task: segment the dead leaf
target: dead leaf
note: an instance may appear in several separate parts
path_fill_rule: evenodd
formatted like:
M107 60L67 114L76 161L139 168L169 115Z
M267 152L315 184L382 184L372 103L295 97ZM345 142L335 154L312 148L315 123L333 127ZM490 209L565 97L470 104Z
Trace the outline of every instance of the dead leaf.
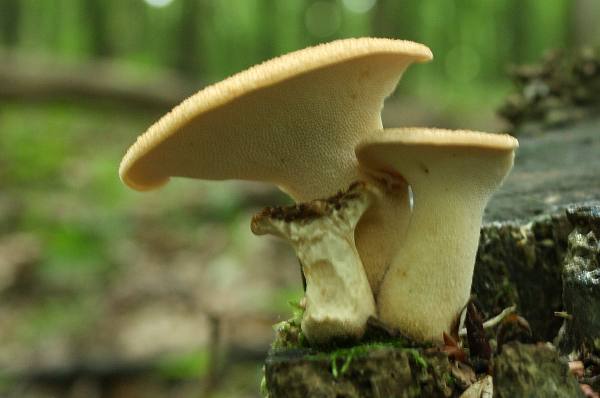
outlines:
M584 365L582 361L570 361L569 364L569 369L572 374L579 378L584 376Z
M586 398L600 398L600 394L598 392L594 391L590 385L586 384L581 384L580 387Z
M460 396L460 398L493 398L493 381L492 376L489 375L473 384L465 391Z
M467 314L465 322L467 332L467 336L469 344L470 356L479 358L490 361L492 354L492 350L486 337L483 325L483 320L478 310L473 302L469 302L467 306Z
M455 339L451 336L444 332L443 334L444 344L440 351L447 353L448 357L453 360L462 362L466 362L467 358L465 351L460 347Z

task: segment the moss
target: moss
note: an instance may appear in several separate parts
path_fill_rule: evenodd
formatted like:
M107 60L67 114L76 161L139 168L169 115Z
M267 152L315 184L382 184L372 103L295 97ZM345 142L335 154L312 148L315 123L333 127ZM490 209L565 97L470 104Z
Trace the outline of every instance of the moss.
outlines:
M343 340L334 340L323 346L311 346L302 332L301 323L304 312L303 306L291 300L288 304L293 308L293 317L274 325L275 337L272 347L272 353L298 352L305 361L325 364L334 380L340 380L351 371L354 359L367 357L375 351L394 349L406 355L412 367L426 373L430 367L428 362L422 354L422 349L431 348L432 344L419 344L401 335L391 336L388 332L370 324L361 341ZM261 392L264 396L268 396L268 388L266 378L261 384Z
M260 389L259 391L262 398L269 398L269 393L266 378L265 372L265 368L263 365L262 370L262 376L260 384Z
M328 361L330 364L330 369L331 373L335 379L346 374L355 358L367 356L376 350L398 349L409 354L413 362L423 371L427 371L429 365L425 357L421 353L422 348L410 347L406 347L406 341L401 340L393 340L374 342L363 342L351 347L345 347L319 351L305 356L305 359L311 361ZM430 346L426 346L425 348L430 348Z
M434 345L427 343L418 344L402 335L393 336L383 333L378 329L369 326L361 341L347 340L334 340L325 345L317 346L311 346L302 331L301 324L305 309L296 301L289 301L288 305L294 310L292 318L278 323L273 326L275 333L275 338L271 346L272 350L290 349L309 350L307 360L321 360L326 359L332 361L332 371L338 372L337 358L345 360L339 369L347 369L354 357L366 354L375 349L396 348L409 349L416 363L423 367L427 368L427 363L419 353L418 348L429 348Z
M450 373L446 373L443 375L443 379L447 386L448 385L450 387L454 387L456 384L456 380L454 376Z
M271 347L272 349L297 348L308 348L308 342L301 329L301 322L304 312L304 308L296 301L289 301L288 304L292 309L293 316L289 319L278 323L272 326L275 332L275 338Z
M271 352L266 362L266 374L269 392L274 397L336 396L353 397L363 396L444 397L452 396L456 383L447 382L450 366L447 354L426 348L406 347L396 341L362 343L351 347L335 349L327 352L310 350L282 350L278 352Z
M412 349L407 349L407 350L411 355L413 359L422 369L426 370L428 366L428 364L426 360L420 353L417 349L411 348Z
M367 343L351 347L338 349L328 354L321 354L321 358L324 356L329 356L331 361L331 371L335 379L339 377L337 376L344 375L348 370L352 362L355 357L364 356L375 349L380 349L394 347L394 345L390 343ZM343 361L341 367L338 366L338 360Z

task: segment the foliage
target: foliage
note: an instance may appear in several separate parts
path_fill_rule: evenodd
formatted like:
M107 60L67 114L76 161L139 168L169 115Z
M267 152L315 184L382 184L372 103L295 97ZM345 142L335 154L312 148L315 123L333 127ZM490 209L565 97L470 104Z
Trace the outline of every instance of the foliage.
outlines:
M199 378L206 374L209 368L209 353L205 349L177 355L171 355L165 358L159 360L156 369L160 376L170 380L182 380L194 378Z
M431 0L413 1L379 0L230 0L226 1L186 0L164 1L165 7L151 7L157 1L81 0L59 0L48 2L11 0L0 3L0 15L11 21L0 34L0 43L31 52L50 52L54 55L73 60L101 57L119 58L136 64L140 73L150 68L174 68L205 83L212 82L274 56L310 45L339 38L362 36L396 37L427 43L436 55L436 61L429 66L415 69L403 87L403 93L410 92L426 99L442 96L445 103L450 104L472 97L471 104L476 104L483 100L497 101L505 89L504 74L506 65L533 61L550 48L564 47L575 37L577 21L570 16L576 3L566 0L538 1L468 2Z
M595 115L600 107L600 48L585 47L575 53L555 52L547 54L542 63L533 65L526 65L514 68L511 73L517 91L507 98L506 102L500 109L499 113L521 132L536 132L566 124Z

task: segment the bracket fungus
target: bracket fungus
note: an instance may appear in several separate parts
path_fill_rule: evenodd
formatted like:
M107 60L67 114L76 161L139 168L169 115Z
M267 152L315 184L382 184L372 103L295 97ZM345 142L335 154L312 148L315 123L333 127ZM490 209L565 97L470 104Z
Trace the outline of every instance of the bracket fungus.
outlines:
M368 317L378 315L385 325L396 328L416 340L440 340L450 329L468 299L483 209L491 193L498 187L512 166L517 141L510 136L434 129L405 129L383 130L381 116L384 100L394 89L409 64L432 60L432 53L425 45L401 40L363 38L340 40L290 53L263 63L206 88L181 103L141 135L124 156L118 171L124 184L141 191L158 188L174 176L213 180L236 179L273 183L301 204L287 208L268 208L253 218L252 229L256 234L274 234L291 241L301 262L307 283L302 328L310 342L321 343L337 337L359 338L364 333ZM414 194L414 209L408 205L408 186ZM349 185L349 192L334 195Z
M414 204L408 229L384 278L377 299L379 318L387 325L397 328L416 340L440 341L444 332L450 332L469 297L475 258L484 208L490 196L500 185L512 167L518 141L511 136L476 132L418 128L388 129L358 145L357 154L361 167L380 178L392 180L400 178L409 184L413 192Z
M267 208L253 217L251 225L252 230L256 235L271 234L287 239L294 248L301 263L306 280L306 289L303 301L304 312L301 324L302 331L311 343L323 344L334 339L359 339L364 333L368 318L376 315L374 298L354 241L354 230L361 216L373 202L375 189L363 183L355 183L346 191L324 200L316 200L294 206Z
M431 51L424 45L407 41L376 38L358 38L334 41L287 54L248 69L202 90L184 101L147 130L128 151L121 163L119 173L124 183L136 190L149 190L163 185L173 176L215 180L236 179L269 182L277 185L299 203L333 195L362 177L353 151L358 142L382 129L381 112L385 98L392 92L406 68L413 62L425 62L432 59ZM357 228L357 245L372 287L376 289L388 264L392 244L405 228L408 217L407 193L402 193L403 200L383 200L371 209ZM397 215L390 224L388 213Z

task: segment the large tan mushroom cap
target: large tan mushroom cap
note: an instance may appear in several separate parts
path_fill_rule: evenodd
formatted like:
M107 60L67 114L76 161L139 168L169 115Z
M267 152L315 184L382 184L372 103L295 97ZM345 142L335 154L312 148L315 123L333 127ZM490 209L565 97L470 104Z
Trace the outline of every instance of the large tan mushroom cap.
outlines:
M304 201L331 195L358 177L354 148L357 142L381 128L380 114L385 97L391 93L409 63L429 61L433 56L427 47L413 42L385 39L361 38L336 41L290 53L263 63L206 88L184 101L145 132L128 151L120 166L120 176L127 185L138 190L149 190L164 184L173 176L218 180L223 179L243 179L275 183L297 200Z
M399 329L415 339L441 341L443 332L450 333L459 313L468 300L483 211L490 196L500 185L512 167L518 141L510 136L467 131L454 131L438 129L414 128L385 130L382 134L371 137L357 147L357 155L362 168L376 176L405 181L413 188L414 205L406 235L397 245L378 292L377 301L379 318L388 325Z

